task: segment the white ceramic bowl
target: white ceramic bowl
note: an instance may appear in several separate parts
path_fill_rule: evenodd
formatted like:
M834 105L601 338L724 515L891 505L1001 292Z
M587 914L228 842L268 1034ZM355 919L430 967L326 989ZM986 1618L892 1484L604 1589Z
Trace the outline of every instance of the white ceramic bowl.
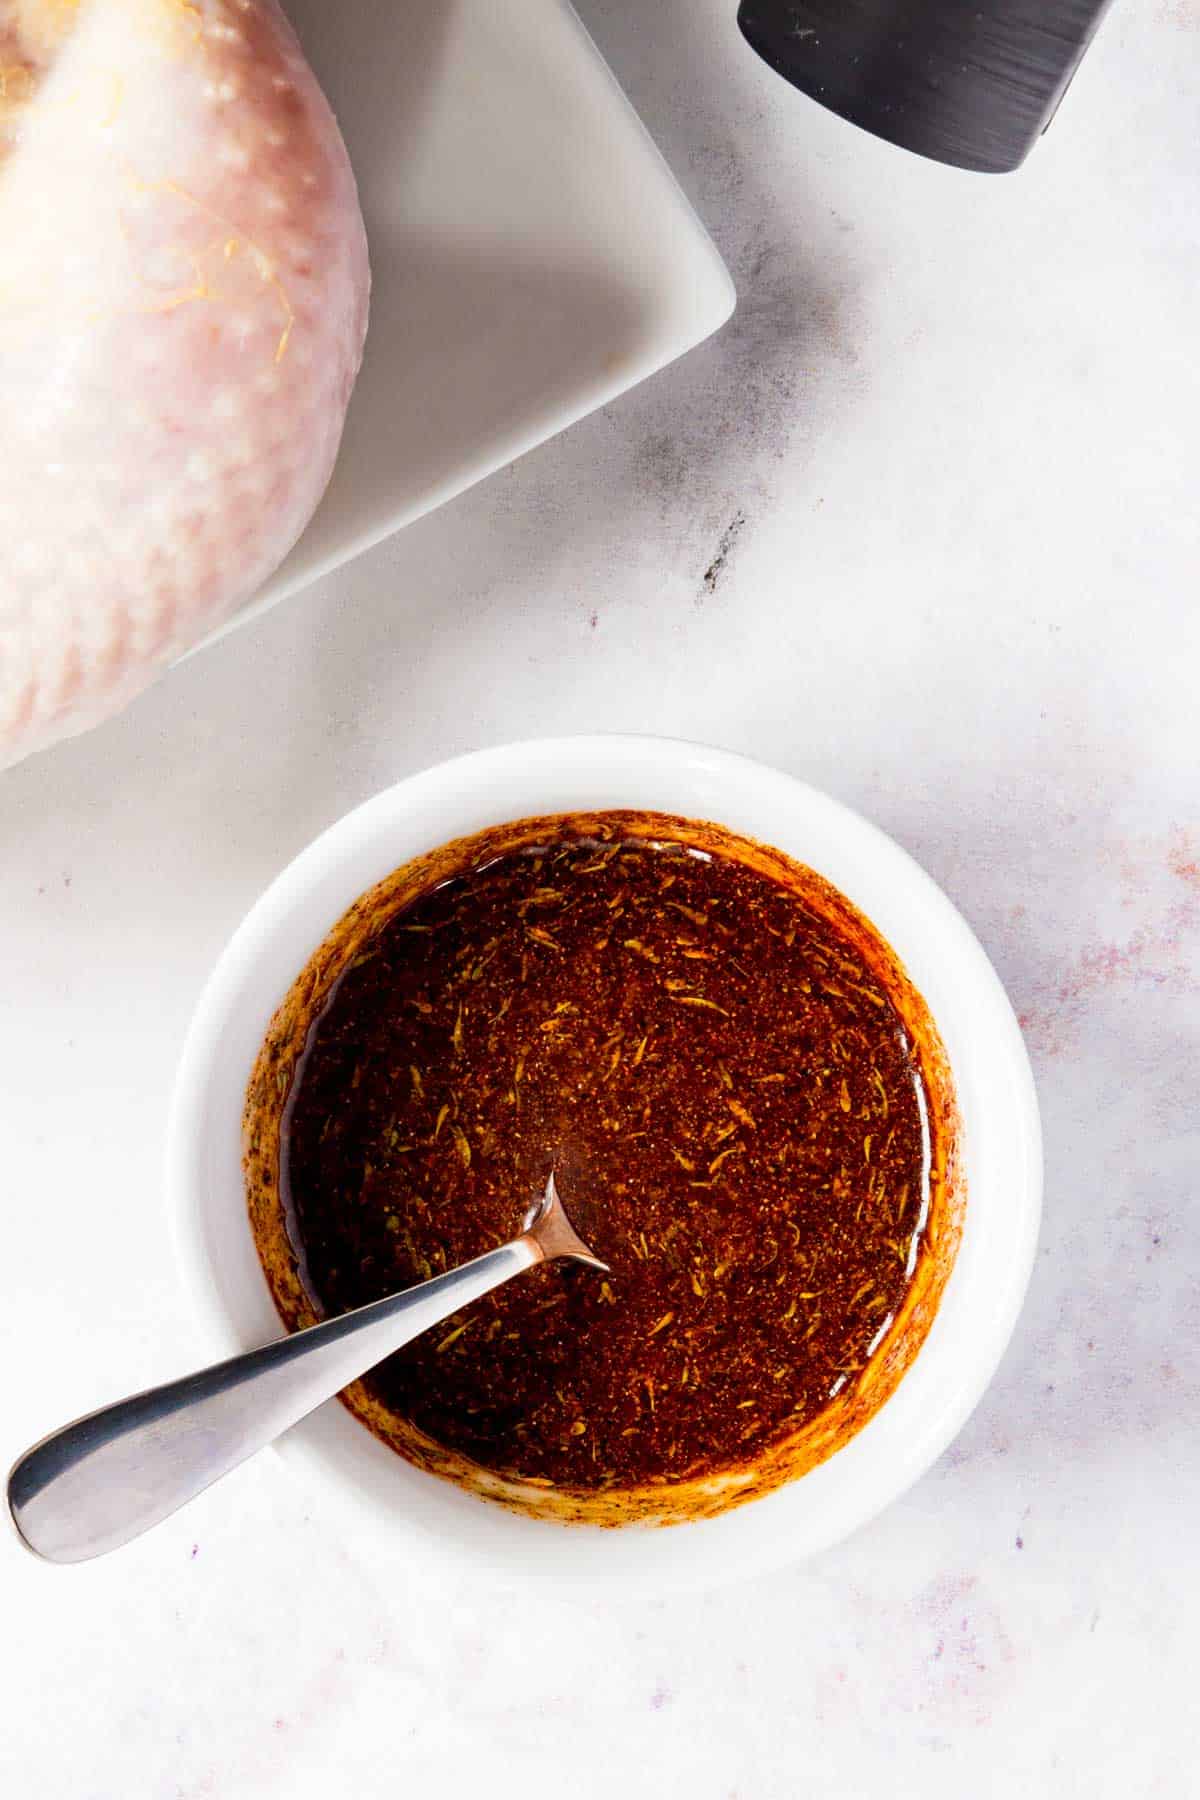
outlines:
M1040 1213L1041 1151L1037 1103L1023 1041L1000 983L970 929L936 886L902 850L862 818L784 774L722 751L662 739L600 736L521 743L464 757L402 781L334 825L285 869L254 907L224 952L202 996L182 1057L168 1135L168 1184L184 1275L214 1360L277 1336L280 1327L253 1246L243 1196L240 1126L246 1082L269 1020L296 974L341 914L364 890L409 858L497 822L540 813L607 808L658 810L711 820L780 848L834 882L888 938L929 1005L951 1060L963 1121L968 1210L961 1249L929 1337L895 1394L848 1445L803 1478L715 1519L665 1528L596 1529L521 1518L409 1466L333 1401L279 1442L288 1467L350 1515L357 1540L373 1559L436 1556L481 1567L504 1583L540 1576L569 1585L696 1585L743 1576L811 1554L849 1534L907 1488L949 1444L986 1388L1012 1332L1029 1277Z

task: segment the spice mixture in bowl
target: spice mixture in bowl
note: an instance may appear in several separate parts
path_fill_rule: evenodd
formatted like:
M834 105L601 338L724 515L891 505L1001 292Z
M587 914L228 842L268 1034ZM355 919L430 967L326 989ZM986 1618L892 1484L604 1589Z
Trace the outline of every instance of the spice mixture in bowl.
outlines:
M847 1442L891 1395L925 1340L958 1248L965 1200L955 1095L946 1057L926 1004L877 930L841 893L803 864L716 825L657 813L608 811L521 819L451 843L394 871L354 904L307 963L273 1020L253 1072L246 1112L246 1176L254 1237L278 1309L292 1329L366 1303L460 1263L513 1236L553 1168L574 1220L611 1273L548 1265L498 1291L399 1353L346 1393L346 1404L384 1442L417 1465L525 1513L600 1524L683 1521L717 1513L804 1473Z
M556 1591L652 1591L744 1578L836 1543L903 1492L946 1447L978 1401L1008 1341L1029 1279L1040 1211L1041 1155L1036 1100L1021 1036L999 981L963 918L908 855L865 820L787 774L704 745L604 736L533 741L479 752L408 777L337 822L278 875L228 943L205 989L182 1054L168 1136L167 1176L182 1270L212 1359L252 1348L291 1326L400 1286L513 1236L553 1164L568 1210L611 1269L535 1268L456 1317L281 1439L281 1464L380 1572L427 1565L505 1583L552 1582Z

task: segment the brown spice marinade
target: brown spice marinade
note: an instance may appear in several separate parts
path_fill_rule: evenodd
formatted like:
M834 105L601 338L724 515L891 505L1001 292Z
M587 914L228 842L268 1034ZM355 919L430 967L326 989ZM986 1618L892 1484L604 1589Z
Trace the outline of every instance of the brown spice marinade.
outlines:
M574 1220L612 1274L561 1266L533 1271L390 1359L365 1384L372 1403L481 1466L524 1481L583 1490L689 1480L748 1460L816 1417L862 1371L902 1306L917 1265L929 1208L930 1144L920 1061L890 996L855 944L790 886L728 855L630 835L600 821L503 854L415 899L375 932L325 1001L294 1079L282 1127L282 1194L302 1281L319 1311L336 1314L441 1271L513 1236L553 1165Z

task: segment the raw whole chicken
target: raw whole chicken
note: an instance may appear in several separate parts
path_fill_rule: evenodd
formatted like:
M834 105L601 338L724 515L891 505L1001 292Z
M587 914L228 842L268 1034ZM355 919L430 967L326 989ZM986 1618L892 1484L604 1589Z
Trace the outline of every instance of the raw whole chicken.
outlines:
M334 118L275 0L0 0L0 767L118 711L173 658L244 602L282 560L316 508L332 469L365 335L369 280L365 235L351 167Z

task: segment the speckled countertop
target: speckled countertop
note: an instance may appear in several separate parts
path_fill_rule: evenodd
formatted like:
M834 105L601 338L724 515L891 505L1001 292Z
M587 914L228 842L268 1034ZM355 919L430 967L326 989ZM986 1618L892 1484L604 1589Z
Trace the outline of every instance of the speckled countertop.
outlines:
M999 1376L959 1441L917 1489L832 1555L730 1593L573 1605L436 1587L422 1569L382 1582L265 1459L117 1559L50 1572L1 1542L0 1790L21 1800L179 1800L418 1794L698 1796L697 1800L1189 1796L1199 1791L1200 1717L1195 1701L1200 1493L1200 1121L1200 582L1200 222L1196 178L1200 14L1193 0L1120 0L1051 134L1020 178L990 182L919 164L823 116L737 49L731 0L584 0L582 11L722 246L741 287L740 314L721 337L657 380L174 675L113 727L25 765L0 781L0 1148L6 1228L0 1311L4 1455L70 1413L180 1368L190 1353L159 1199L161 1139L173 1064L197 990L229 931L281 864L336 815L395 777L460 749L544 729L630 728L711 739L800 773L878 820L925 863L976 926L1024 1018L1043 1100L1048 1159L1045 1232L1027 1310Z

